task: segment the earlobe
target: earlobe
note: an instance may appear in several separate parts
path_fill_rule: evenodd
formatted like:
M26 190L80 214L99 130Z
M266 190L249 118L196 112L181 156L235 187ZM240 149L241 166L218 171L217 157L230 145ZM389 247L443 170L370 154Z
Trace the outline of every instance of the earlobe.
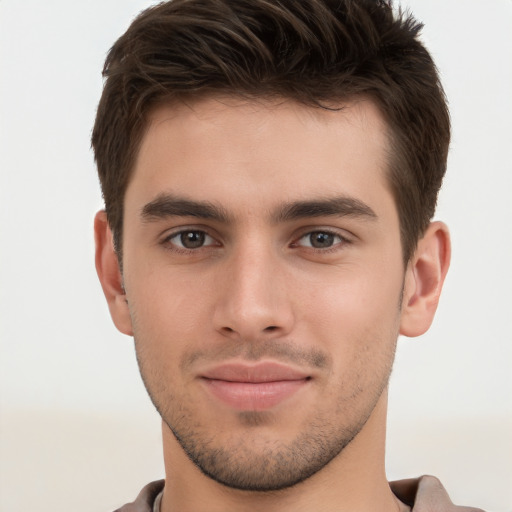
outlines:
M133 335L131 319L124 289L117 255L114 249L112 234L106 215L106 211L102 210L97 213L94 221L95 243L96 247L95 252L95 261L97 273L108 304L111 316L118 330L123 333L129 335Z
M411 337L419 336L427 331L433 320L436 311L444 281L449 267L451 252L450 238L447 226L441 222L433 222L419 241L415 252L407 267L405 278L400 329L400 334Z

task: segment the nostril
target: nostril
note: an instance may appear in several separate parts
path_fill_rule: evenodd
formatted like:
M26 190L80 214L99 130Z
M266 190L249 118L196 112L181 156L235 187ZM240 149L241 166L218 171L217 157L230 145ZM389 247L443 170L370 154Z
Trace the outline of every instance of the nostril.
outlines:
M276 326L269 326L265 328L264 331L269 332L271 332L276 330L279 328Z

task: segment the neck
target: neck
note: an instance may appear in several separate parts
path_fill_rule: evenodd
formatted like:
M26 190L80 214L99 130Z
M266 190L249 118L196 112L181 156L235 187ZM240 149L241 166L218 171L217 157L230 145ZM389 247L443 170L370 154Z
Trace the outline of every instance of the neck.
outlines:
M164 455L166 475L166 483L160 512L260 512L304 512L321 510L325 512L368 512L376 510L383 512L397 512L399 504L391 491L387 482L384 469L386 409L387 405L387 391L380 398L368 421L359 433L341 453L314 475L302 483L280 491L264 492L242 491L226 487L205 476L188 458L167 426L163 424Z

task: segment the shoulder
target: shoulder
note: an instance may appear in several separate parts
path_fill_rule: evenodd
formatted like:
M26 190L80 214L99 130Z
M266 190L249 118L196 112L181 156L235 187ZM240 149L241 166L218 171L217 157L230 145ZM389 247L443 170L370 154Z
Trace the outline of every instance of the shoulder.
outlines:
M123 506L115 511L113 512L152 512L153 504L157 496L164 487L164 480L159 480L150 483L144 487L134 501Z
M390 482L390 486L395 495L404 503L412 508L412 512L483 512L481 509L470 507L457 506L453 504L447 492L441 483L436 477L426 475L419 478Z

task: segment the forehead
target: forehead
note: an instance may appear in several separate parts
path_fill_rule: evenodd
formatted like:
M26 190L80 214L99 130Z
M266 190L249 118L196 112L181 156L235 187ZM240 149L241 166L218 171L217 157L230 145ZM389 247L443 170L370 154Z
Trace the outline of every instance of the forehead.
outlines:
M326 103L325 107L306 105L291 99L281 98L243 98L231 95L217 95L194 98L160 104L149 112L146 129L141 144L141 152L149 138L154 138L156 134L170 129L172 125L179 125L182 136L201 136L206 129L219 128L224 129L222 136L242 136L249 132L252 138L265 135L264 130L270 133L279 124L280 137L278 142L285 145L288 133L292 137L300 133L307 136L308 131L312 136L314 128L332 132L332 137L335 138L337 129L343 126L351 128L352 133L356 136L367 134L368 138L383 146L388 146L388 126L379 108L373 99L367 96L355 97L349 101Z
M290 100L243 100L231 97L217 97L198 100L193 102L159 106L151 113L135 164L126 199L135 194L147 202L161 192L185 195L194 194L194 199L205 200L228 198L233 203L234 194L242 200L250 196L291 200L307 199L311 196L326 196L333 187L340 193L357 196L366 190L366 195L377 188L387 188L386 174L388 163L389 146L387 125L374 102L366 98L360 98L338 105L333 109L316 108L302 105Z

